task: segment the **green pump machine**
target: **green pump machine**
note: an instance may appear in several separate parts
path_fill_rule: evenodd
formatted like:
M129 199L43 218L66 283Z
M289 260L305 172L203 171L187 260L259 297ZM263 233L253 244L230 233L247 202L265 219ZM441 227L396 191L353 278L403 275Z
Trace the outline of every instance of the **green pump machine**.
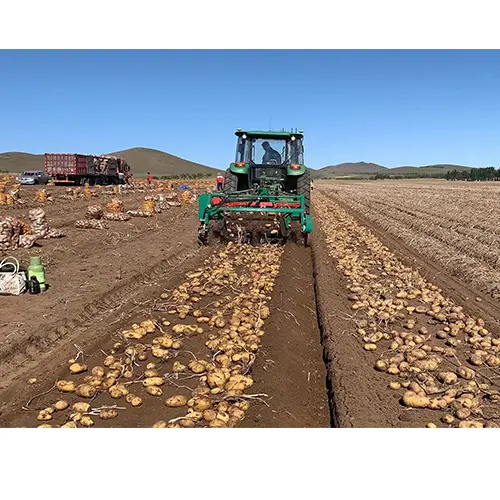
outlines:
M199 196L199 216L200 224L198 235L201 244L207 245L220 241L229 241L254 244L293 241L308 245L313 226L310 210L310 196L311 188L310 173L304 163L303 131L248 131L236 129L237 142L236 159L226 170L223 191L214 193L204 193Z

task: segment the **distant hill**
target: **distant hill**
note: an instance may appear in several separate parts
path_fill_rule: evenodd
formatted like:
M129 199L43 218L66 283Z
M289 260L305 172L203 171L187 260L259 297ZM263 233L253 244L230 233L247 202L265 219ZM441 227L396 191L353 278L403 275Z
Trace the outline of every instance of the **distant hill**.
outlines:
M328 176L339 175L374 174L380 172L385 172L387 168L374 163L358 162L356 163L344 163L336 165L324 167L315 171L317 173L312 175L318 178Z
M433 174L444 173L450 170L469 170L474 167L448 164L439 164L419 167L413 166L404 166L392 168L388 168L374 163L358 162L356 163L345 163L324 167L315 171L311 170L313 178L320 179L320 178L349 176L358 175L372 175L378 173L382 173L398 175L413 173L418 173Z
M105 153L124 158L128 162L135 177L140 177L146 175L148 171L154 176L163 176L184 174L203 173L216 175L220 170L192 162L158 150L138 147L126 150L110 153ZM12 173L16 173L28 170L43 170L44 166L44 156L25 153L14 152L0 153L0 172L4 171Z
M0 172L18 173L27 170L43 170L44 166L44 159L43 155L37 155L19 152L9 152L7 153L0 153Z
M183 159L178 157L158 150L138 147L130 149L111 153L108 154L124 158L131 167L131 170L134 176L143 176L150 172L154 176L174 175L185 174L200 173L217 175L220 170Z

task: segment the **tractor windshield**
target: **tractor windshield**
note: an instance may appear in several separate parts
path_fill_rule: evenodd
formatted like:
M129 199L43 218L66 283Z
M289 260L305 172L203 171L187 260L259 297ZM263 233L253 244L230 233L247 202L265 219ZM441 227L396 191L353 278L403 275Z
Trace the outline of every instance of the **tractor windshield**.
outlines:
M235 162L250 163L260 165L304 164L302 139L291 140L279 139L251 138L245 138L239 137L238 142Z

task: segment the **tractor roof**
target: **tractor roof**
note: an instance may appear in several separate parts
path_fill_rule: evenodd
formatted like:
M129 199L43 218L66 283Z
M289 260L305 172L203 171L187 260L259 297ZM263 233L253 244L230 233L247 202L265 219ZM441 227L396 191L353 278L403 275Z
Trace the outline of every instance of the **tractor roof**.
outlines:
M240 129L237 129L235 135L240 136L245 134L249 137L256 138L281 139L288 139L294 136L298 138L303 138L303 131L296 131L298 132L290 131L248 131Z

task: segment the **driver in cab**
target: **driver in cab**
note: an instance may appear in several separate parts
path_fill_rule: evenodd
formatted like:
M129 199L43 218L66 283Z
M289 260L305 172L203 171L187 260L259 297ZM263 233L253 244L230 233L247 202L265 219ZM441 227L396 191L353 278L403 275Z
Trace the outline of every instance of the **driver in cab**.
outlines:
M281 155L275 150L270 146L269 142L266 141L262 143L262 146L265 152L263 156L262 163L265 164L269 164L269 163L281 165L282 161L281 160Z

